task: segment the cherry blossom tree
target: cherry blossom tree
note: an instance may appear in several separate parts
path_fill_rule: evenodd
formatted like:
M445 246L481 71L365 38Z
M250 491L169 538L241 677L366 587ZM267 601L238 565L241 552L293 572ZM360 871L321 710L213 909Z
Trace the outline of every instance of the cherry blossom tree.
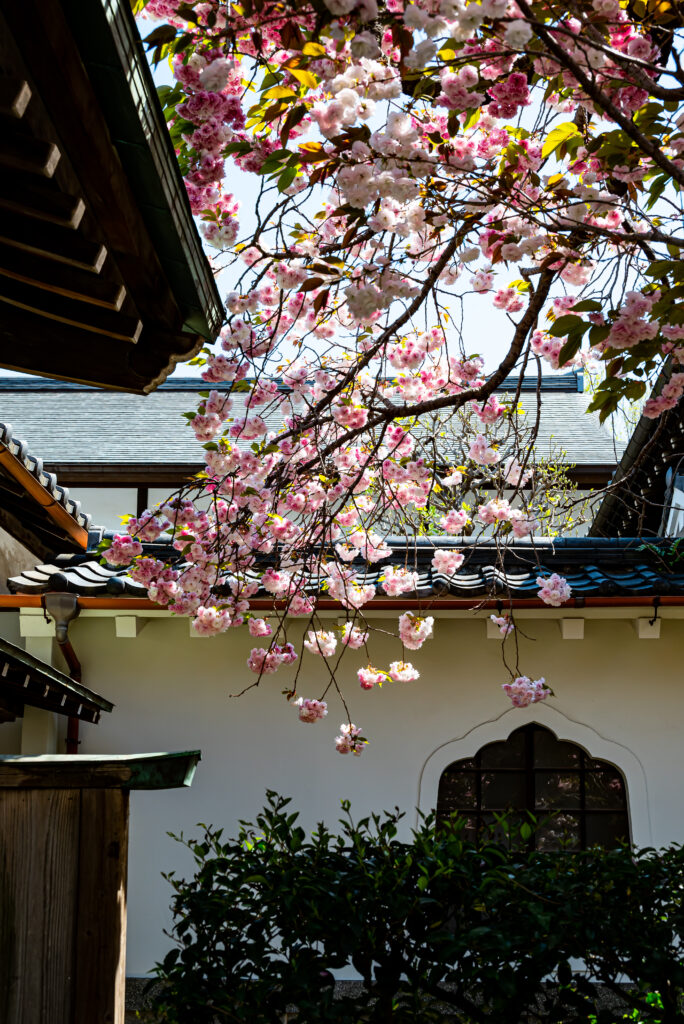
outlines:
M160 90L193 212L231 286L222 336L201 357L206 384L230 383L230 389L207 390L187 420L206 450L205 469L163 504L130 521L105 554L111 564L129 564L153 600L193 619L196 633L208 636L242 626L257 640L245 670L255 684L290 663L296 678L284 691L304 724L322 721L336 693L348 718L335 742L338 752L360 754L366 741L348 710L346 669L338 667L346 648L368 650L368 666L357 673L361 689L418 679L419 671L403 656L429 641L434 623L426 613L403 612L398 619L399 660L376 668L370 650L372 626L363 613L377 593L400 599L417 588L411 541L418 535L433 541L432 571L448 585L478 535L493 538L498 555L515 539L554 536L564 529L557 499L563 474L533 457L539 419L521 415L518 390L507 403L496 397L505 378L594 362L604 370L592 404L604 419L624 400L643 399L657 378L660 390L646 399L644 413L655 418L675 406L684 390L684 277L681 190L684 183L684 71L680 62L680 13L666 0L312 0L245 0L241 3L140 0L137 5L153 61L169 60L175 83ZM487 367L466 327L487 302L500 311L508 332L503 358ZM503 689L517 707L549 697L550 687L523 674L515 656ZM257 182L249 230L241 235L236 170ZM566 580L555 575L538 579L540 600L556 608L572 596ZM312 657L321 662L321 693L298 694L299 665ZM346 619L341 631L328 629L316 610L321 592L337 601ZM143 553L143 544L169 532L180 561L169 564ZM249 604L261 586L273 597L273 613L259 618ZM512 603L506 615L492 616L505 642L515 634ZM286 637L304 622L301 649Z

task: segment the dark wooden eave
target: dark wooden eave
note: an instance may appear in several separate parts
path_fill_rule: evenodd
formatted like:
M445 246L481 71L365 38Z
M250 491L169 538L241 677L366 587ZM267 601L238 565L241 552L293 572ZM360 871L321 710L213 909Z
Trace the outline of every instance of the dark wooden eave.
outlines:
M92 723L98 723L102 711L111 712L113 704L84 686L0 637L0 723L10 721L23 716L25 705L39 708Z
M0 152L0 365L6 368L145 394L166 378L178 361L189 358L219 331L223 311L211 271L201 248L162 113L131 13L123 0L26 0L0 4L0 125L4 139Z
M668 471L676 470L684 457L684 411L681 404L654 419L641 416L612 478L612 486L598 508L590 532L592 537L657 537L661 532L669 502ZM672 365L666 364L653 389L653 395L659 394L672 372Z

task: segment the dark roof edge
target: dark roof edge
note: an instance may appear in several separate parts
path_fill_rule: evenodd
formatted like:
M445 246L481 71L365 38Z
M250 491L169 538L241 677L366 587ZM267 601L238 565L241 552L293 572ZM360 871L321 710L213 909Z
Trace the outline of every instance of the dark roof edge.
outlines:
M93 88L107 120L111 136L159 258L184 316L186 330L213 341L224 319L224 308L208 261L202 247L156 89L131 10L126 0L92 0L86 5L80 0L62 0L63 9Z
M50 666L21 648L4 639L0 638L0 661L3 656L19 662L29 670L47 681L54 683L62 689L72 693L100 709L108 712L112 711L114 704L103 697Z
M43 460L29 452L27 444L13 435L11 425L0 422L0 447L5 446L11 454L24 468L44 489L49 495L53 502L61 506L81 529L88 531L91 526L91 515L82 512L80 502L70 498L68 489L59 485L55 474L44 469ZM50 514L49 506L46 513Z
M0 377L0 391L102 391L97 386L44 377ZM208 384L199 377L188 377L174 376L168 378L155 389L159 391L196 392L213 390L231 391L233 383ZM569 373L554 375L544 375L541 380L541 392L583 393L583 374L574 371ZM525 376L521 383L521 393L536 392L539 383L536 376ZM520 378L514 374L505 379L497 390L510 392L517 388ZM277 378L281 391L291 390Z

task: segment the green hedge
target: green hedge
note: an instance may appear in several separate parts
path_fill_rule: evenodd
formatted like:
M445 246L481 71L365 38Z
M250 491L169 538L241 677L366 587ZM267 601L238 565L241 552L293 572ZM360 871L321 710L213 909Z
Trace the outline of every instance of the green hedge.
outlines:
M308 836L281 797L269 792L267 805L253 825L243 825L238 839L225 841L221 831L207 828L202 839L185 841L196 860L197 872L189 881L168 875L173 886L174 948L156 970L162 984L154 997L152 1020L177 1024L202 1024L216 1021L275 1024L296 1007L296 1023L427 1022L455 1019L469 1024L535 1022L684 1021L680 1006L684 983L683 918L684 854L681 848L542 853L485 838L478 846L467 840L459 823L437 832L427 819L408 843L397 839L398 814L387 813L354 823L345 804L340 830L333 835L322 826ZM338 977L360 976L364 986L334 987L332 972Z

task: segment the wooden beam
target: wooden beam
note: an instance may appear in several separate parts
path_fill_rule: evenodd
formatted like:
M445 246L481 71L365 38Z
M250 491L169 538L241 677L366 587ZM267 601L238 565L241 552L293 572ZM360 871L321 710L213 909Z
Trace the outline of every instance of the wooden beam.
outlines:
M80 225L85 209L85 204L82 197L63 191L56 187L54 181L46 182L42 179L0 169L0 208L22 214L33 218L73 229Z
M93 1024L96 1020L113 1024L124 1024L125 1006L125 958L127 910L127 860L129 813L129 793L124 791L82 789L81 794L81 827L78 860L78 880L76 918L78 925L76 932L75 973L73 984L73 1024Z
M112 278L111 273L114 268L105 266L99 276L75 267L57 263L38 254L25 252L0 243L0 275L65 297L116 311L120 310L126 294L123 284Z
M99 335L105 335L112 338L134 344L138 341L142 330L142 323L137 317L99 307L86 302L70 299L8 277L0 276L0 300L13 306L72 327L82 328Z
M152 790L187 787L191 785L202 752L196 750L164 753L123 755L35 756L0 755L0 789L54 789L121 789Z
M0 82L0 115L18 119L22 118L31 98L31 91L28 83L24 80L11 77L1 77Z
M2 134L2 145L0 149L0 165L11 169L40 175L47 178L52 178L62 155L55 144L38 139L8 127L10 123L9 119L0 122L0 130Z
M76 791L5 792L0 803L0 859L3 865L3 911L0 917L0 1006L3 1024L23 1024L73 1021L73 981L76 947L76 906L79 869L79 828L81 820L81 794Z
M0 321L0 366L13 370L145 395L168 375L178 357L172 354L176 346L188 342L177 336L168 337L165 349L154 344L159 335L145 327L138 343L134 345L80 328L73 327L4 304ZM140 369L132 357L142 350L143 364ZM201 346L203 339L184 336L189 340Z
M86 238L81 234L56 225L44 223L14 213L5 213L0 219L0 240L7 245L29 252L37 253L47 258L97 273L101 270L107 254L104 245Z
M17 4L3 5L3 13L11 33L21 39L22 55L35 90L53 124L63 150L80 182L86 204L120 270L128 291L146 326L150 321L172 334L181 329L184 318L152 242L131 186L112 141L105 113L94 91L67 20L61 0L22 0Z
M24 711L24 705L22 701L18 700L15 695L6 693L0 683L0 723L15 721L17 717L23 717Z

